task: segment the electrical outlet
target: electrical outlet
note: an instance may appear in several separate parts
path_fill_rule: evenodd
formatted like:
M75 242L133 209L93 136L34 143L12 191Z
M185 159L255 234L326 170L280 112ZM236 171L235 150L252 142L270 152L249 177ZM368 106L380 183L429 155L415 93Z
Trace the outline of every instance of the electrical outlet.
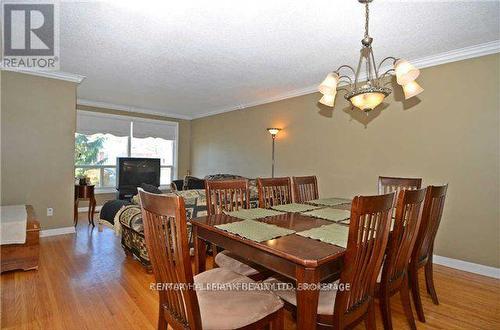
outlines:
M47 216L53 216L53 208L47 208Z

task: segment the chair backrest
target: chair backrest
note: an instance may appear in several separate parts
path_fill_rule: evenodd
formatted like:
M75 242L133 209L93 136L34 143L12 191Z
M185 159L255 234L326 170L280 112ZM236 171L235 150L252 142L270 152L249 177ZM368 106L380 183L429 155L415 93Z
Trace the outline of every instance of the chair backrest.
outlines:
M292 203L291 181L289 177L282 177L280 178L257 178L258 193L259 199L259 208L269 208L273 206Z
M145 240L148 254L151 262L155 279L157 284L173 284L178 283L180 289L167 287L159 289L160 307L165 310L165 317L173 328L180 328L201 329L201 317L197 297L193 285L193 277L189 252L185 206L182 197L171 195L162 195L147 193L139 187L139 194L143 220Z
M386 256L383 267L381 281L382 285L388 285L391 283L398 283L397 281L403 277L406 273L418 232L421 220L426 189L415 190L401 190L397 198L394 225L386 250Z
M395 193L385 195L369 196L358 196L354 198L352 204L347 247L344 257L344 268L340 276L340 283L350 285L349 290L341 290L337 292L334 309L334 326L344 326L351 323L366 313L367 309L374 294L377 277L380 270L388 239Z
M248 180L244 179L240 179L236 180L207 180L205 186L207 205L207 211L208 215L220 214L226 211L236 211L236 210L249 208L249 193Z
M293 177L292 180L294 197L294 202L301 203L319 198L317 179L316 176L303 176L301 177Z
M399 192L401 190L412 190L421 189L422 178L409 178L389 177L379 176L378 181L378 194L386 194L395 191Z
M421 223L412 255L412 262L420 263L432 255L434 242L441 219L445 201L448 186L447 184L442 186L428 186L427 189L424 203Z

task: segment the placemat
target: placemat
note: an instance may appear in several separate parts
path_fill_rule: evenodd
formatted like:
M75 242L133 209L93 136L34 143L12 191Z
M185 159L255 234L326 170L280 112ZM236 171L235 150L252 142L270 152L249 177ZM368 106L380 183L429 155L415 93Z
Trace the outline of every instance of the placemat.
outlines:
M328 208L321 208L323 209L319 209L306 212L302 212L303 215L314 217L336 222L348 219L350 216L350 212L351 211Z
M320 207L312 205L296 203L290 203L292 204L288 204L273 206L272 209L285 212L304 212L320 208Z
M295 233L295 231L270 224L259 222L252 220L244 220L240 221L226 224L216 225L215 227L222 230L235 234L253 241L260 242L266 241L275 238Z
M251 209L244 209L236 211L230 212L225 212L227 215L241 219L247 220L251 220L263 218L273 216L284 214L284 212L279 212L274 210L259 208L255 208Z
M346 248L347 246L349 227L336 224L332 224L330 225L326 225L308 230L296 233L298 235L309 238L319 240L326 243L337 245L341 247Z
M308 203L327 206L336 206L344 204L348 204L352 202L352 200L351 199L341 198L319 198L321 199L317 199L308 201Z

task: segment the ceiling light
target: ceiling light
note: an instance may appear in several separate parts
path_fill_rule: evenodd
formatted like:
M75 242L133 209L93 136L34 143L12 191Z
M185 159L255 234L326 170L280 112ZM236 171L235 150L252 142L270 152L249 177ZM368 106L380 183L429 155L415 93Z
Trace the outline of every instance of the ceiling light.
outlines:
M352 105L364 111L368 111L372 110L382 103L386 97L392 92L391 88L386 87L390 81L384 83L384 79L395 73L398 84L403 86L406 100L424 91L415 81L421 72L407 61L402 59L397 59L393 57L388 57L382 60L377 67L375 60L372 47L373 38L369 37L369 3L374 0L357 0L365 5L365 32L364 37L361 42L362 44L357 70L348 65L342 65L336 70L328 74L324 81L319 85L319 90L323 95L319 102L325 105L333 107L337 89L346 91L345 98L350 101ZM382 64L387 60L392 60L393 67L381 74L380 71ZM366 82L362 83L360 82L362 67L366 72ZM352 74L347 75L339 73L344 69L350 70ZM338 88L339 82L346 82L347 86Z

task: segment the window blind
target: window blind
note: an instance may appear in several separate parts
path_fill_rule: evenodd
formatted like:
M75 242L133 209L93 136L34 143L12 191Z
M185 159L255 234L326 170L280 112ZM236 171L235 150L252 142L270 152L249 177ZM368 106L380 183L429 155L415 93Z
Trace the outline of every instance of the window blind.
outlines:
M120 116L115 116L103 114L84 111L79 110L77 113L77 123L76 132L81 134L90 135L99 133L106 134L111 134L118 137L122 137L129 136L131 127L131 121L133 120Z
M166 140L176 140L177 132L177 125L178 124L174 123L155 121L144 120L138 119L133 119L133 137L140 138L145 138L149 137L158 138L162 138Z

